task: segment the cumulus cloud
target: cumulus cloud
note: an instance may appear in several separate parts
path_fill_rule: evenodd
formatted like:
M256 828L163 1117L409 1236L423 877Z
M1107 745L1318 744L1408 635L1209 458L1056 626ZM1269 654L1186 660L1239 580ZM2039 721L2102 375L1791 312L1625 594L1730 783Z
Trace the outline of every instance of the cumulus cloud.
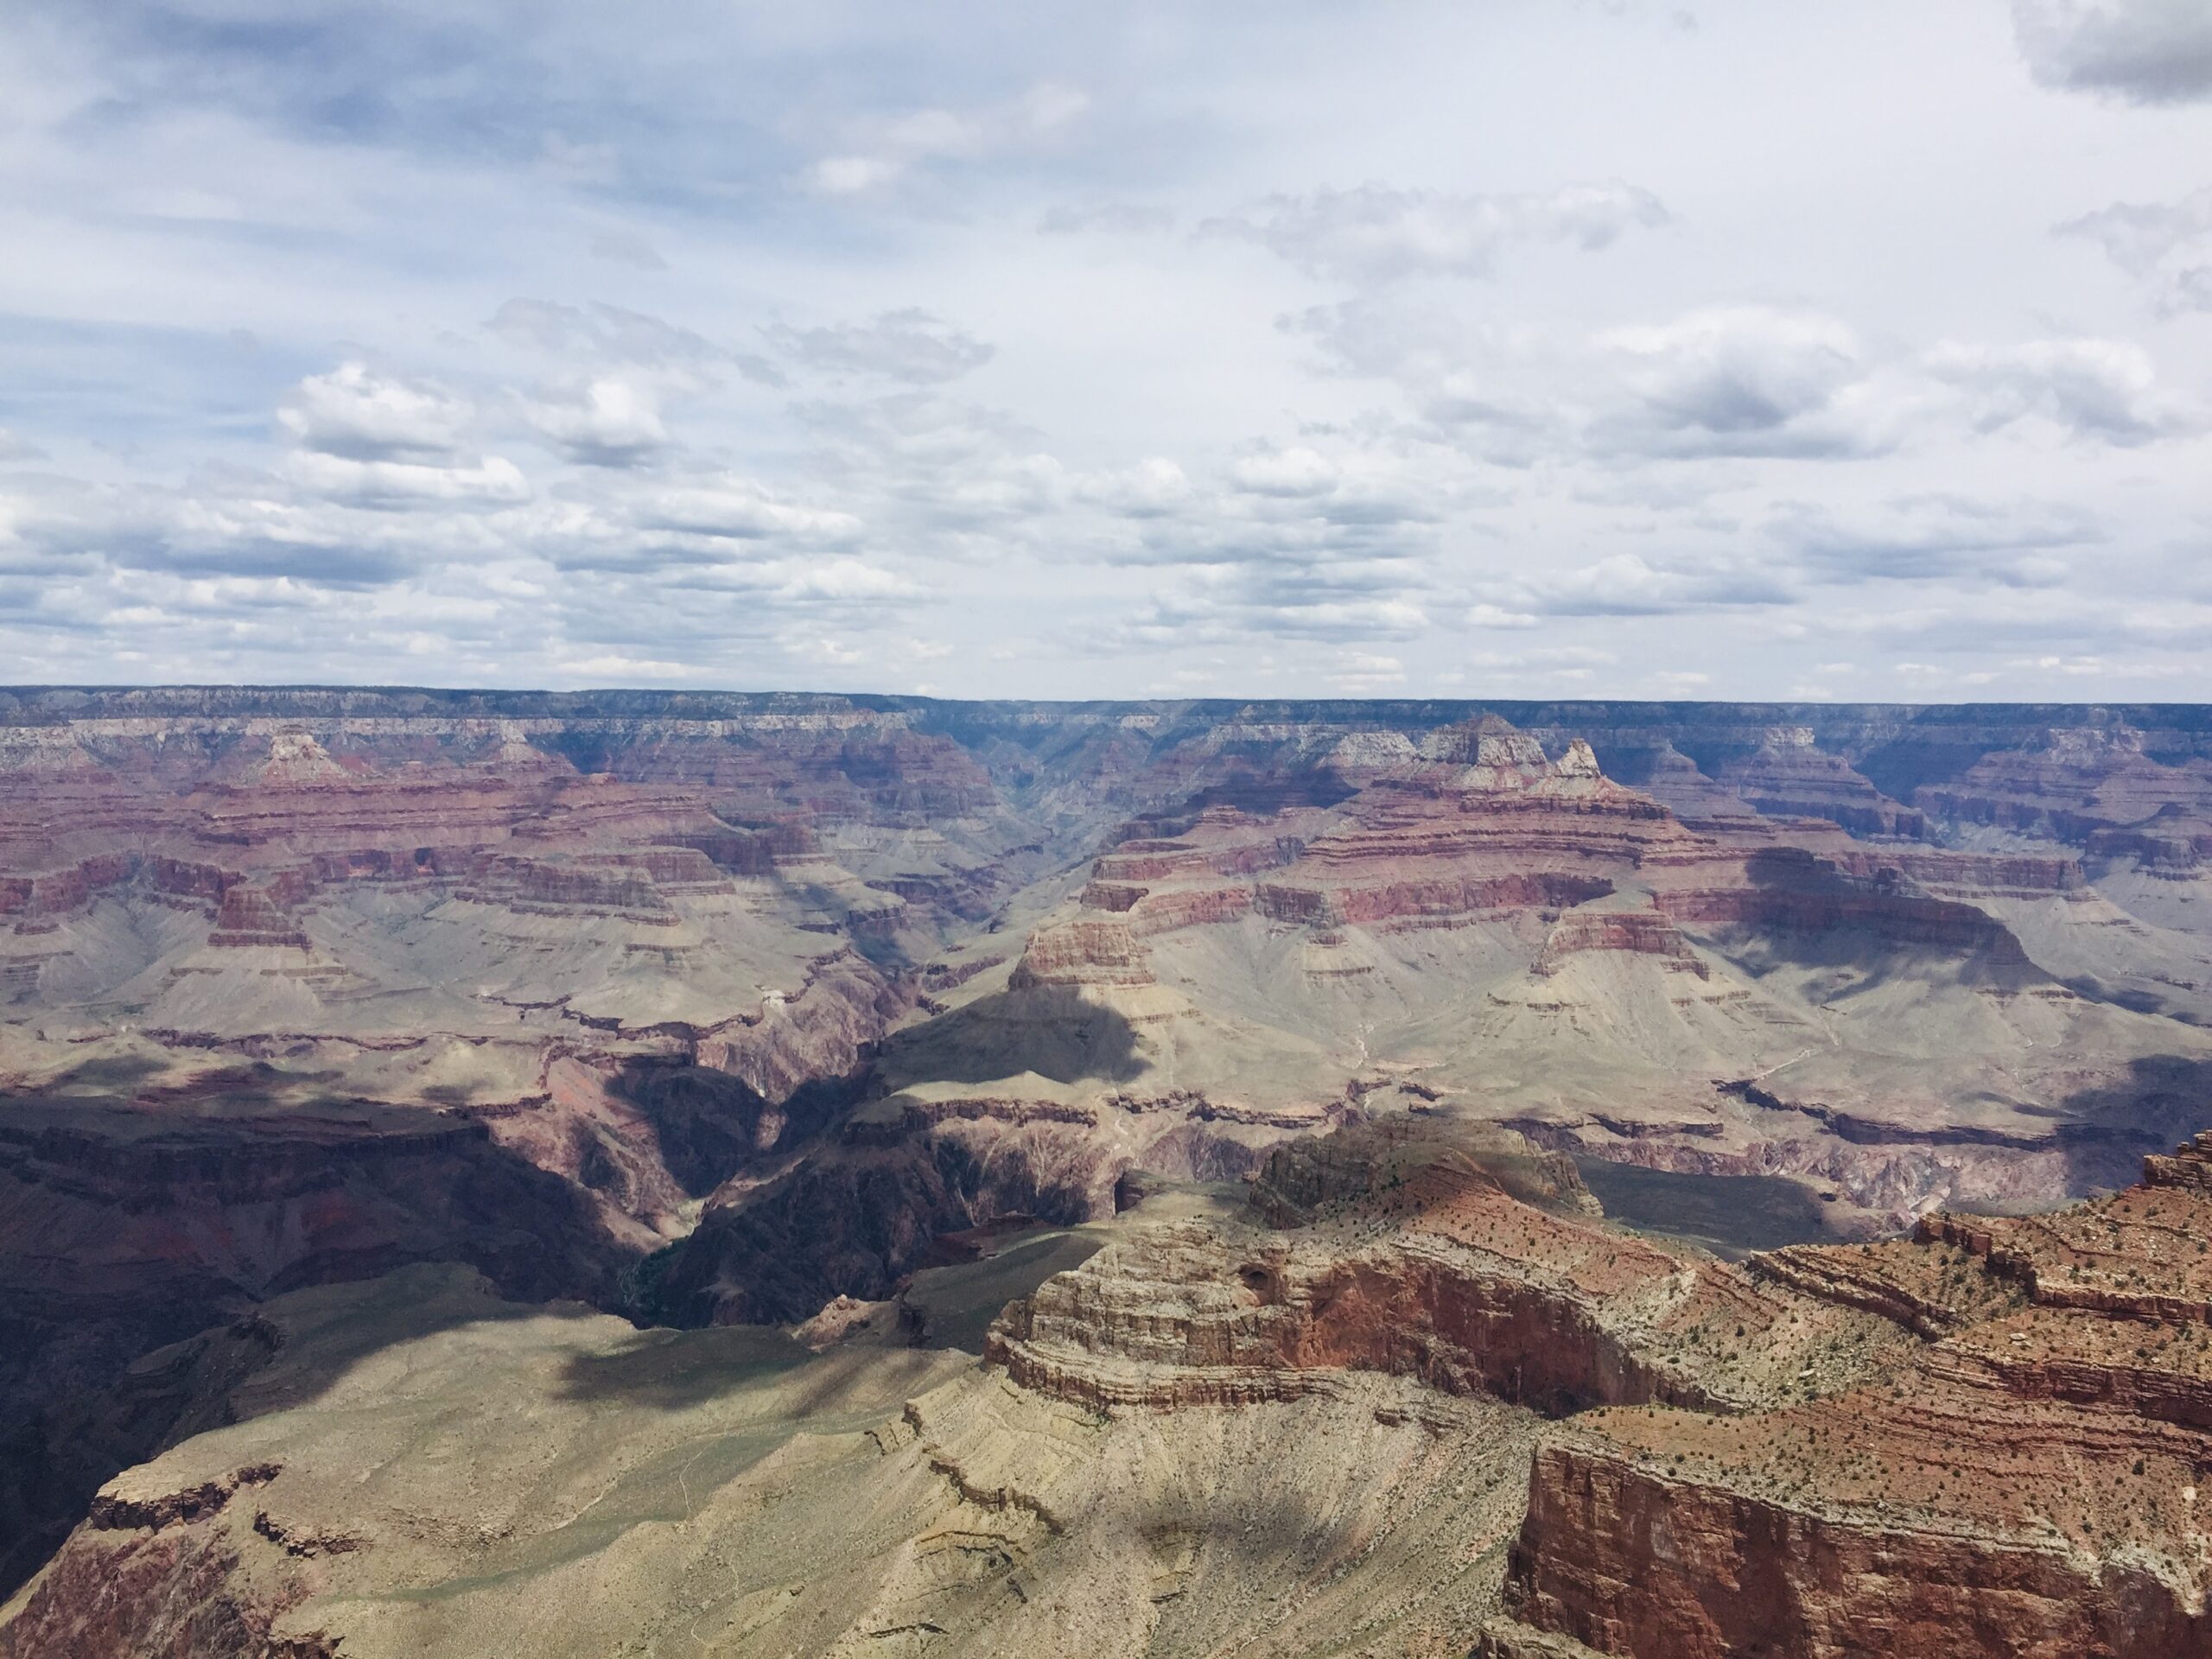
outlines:
M2212 186L2170 204L2118 204L2060 225L2059 234L2095 240L2115 265L2147 284L2158 310L2168 315L2190 310L2212 311Z
M297 446L281 465L284 478L308 495L370 508L397 508L417 502L483 506L509 505L529 499L528 480L512 461L467 448L467 436L478 422L472 402L442 387L376 371L359 360L348 360L329 372L304 378L277 412L277 424Z
M914 385L942 385L969 373L989 360L995 349L988 343L949 325L925 310L910 308L882 313L868 322L797 329L777 324L764 332L778 351L810 369L834 373L868 375Z
M2179 104L2212 99L2212 10L2200 0L2013 0L2012 13L2017 41L2037 83L2056 89L2095 93L2146 105Z
M1962 396L1970 418L1980 430L1992 431L2031 419L2047 423L2071 438L2133 447L2201 429L2202 415L2185 399L2162 387L2149 354L2133 343L2103 339L2037 340L1998 346L1945 344L1928 353L1927 372Z
M1834 457L1872 454L1887 441L1865 386L1866 369L1853 332L1831 318L1756 308L1699 310L1665 325L1611 330L1596 341L1620 374L1630 400L1597 420L1591 436L1600 449L1672 456Z
M467 402L440 387L378 372L359 360L348 360L327 373L306 378L277 415L278 424L306 451L352 462L423 461L455 454L474 412Z
M441 465L406 461L357 460L345 455L304 449L288 458L283 469L289 479L310 494L364 506L397 508L416 503L502 505L526 501L531 492L524 474L512 462L496 455Z
M1430 626L1427 613L1415 595L1378 589L1359 570L1315 569L1288 574L1248 567L1221 570L1209 582L1186 578L1175 590L1147 599L1130 620L1109 630L1110 642L1183 649L1197 645L1242 643L1256 638L1326 642L1414 639Z
M0 565L48 576L97 576L103 571L155 573L181 578L284 582L283 593L324 588L355 589L393 582L443 549L437 536L407 536L382 514L358 512L330 503L289 501L266 489L181 491L141 487L113 488L54 480L39 493L7 502ZM218 589L176 589L180 601Z
M1241 213L1207 221L1208 232L1252 240L1316 277L1364 283L1384 283L1416 276L1482 276L1490 273L1501 250L1514 242L1559 242L1592 251L1606 248L1630 229L1666 224L1668 211L1652 193L1618 181L1570 185L1544 194L1459 194L1395 188L1371 181L1355 188L1269 196Z
M582 464L607 467L632 467L659 455L671 442L651 388L617 376L603 376L568 391L524 399L521 410L526 423L566 458Z

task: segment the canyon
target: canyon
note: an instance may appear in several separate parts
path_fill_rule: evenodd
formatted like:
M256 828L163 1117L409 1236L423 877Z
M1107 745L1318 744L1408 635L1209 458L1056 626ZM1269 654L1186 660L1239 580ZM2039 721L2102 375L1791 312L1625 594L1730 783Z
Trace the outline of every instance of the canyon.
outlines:
M0 1394L10 1408L0 1524L0 1655L1067 1651L1674 1656L2212 1653L2196 1491L2212 1453L2203 1243L2212 1230L2212 709L1390 702L960 704L889 697L175 688L0 690Z

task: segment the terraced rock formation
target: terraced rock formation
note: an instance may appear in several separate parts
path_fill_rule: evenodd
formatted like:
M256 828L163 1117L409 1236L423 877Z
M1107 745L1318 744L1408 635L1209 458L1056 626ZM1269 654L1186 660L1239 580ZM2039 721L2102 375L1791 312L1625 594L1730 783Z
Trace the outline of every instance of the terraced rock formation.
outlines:
M1660 1409L1593 1412L1536 1456L1525 1522L1505 1581L1506 1608L1480 1650L1498 1659L1578 1650L1628 1656L1902 1651L1956 1659L2000 1655L2179 1656L2212 1652L2205 1594L2212 1567L2196 1511L2198 1483L2212 1459L2212 1274L2201 1253L2212 1218L2212 1135L2150 1161L2146 1181L2109 1198L2044 1217L1931 1217L1911 1242L1844 1251L1784 1251L1764 1265L1777 1283L1883 1313L1929 1339L1904 1364L1870 1384L1744 1417Z

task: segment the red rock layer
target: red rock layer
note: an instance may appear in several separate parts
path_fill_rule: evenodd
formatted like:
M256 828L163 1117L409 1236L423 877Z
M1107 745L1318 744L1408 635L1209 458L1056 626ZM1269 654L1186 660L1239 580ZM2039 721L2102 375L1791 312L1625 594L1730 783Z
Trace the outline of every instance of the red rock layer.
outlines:
M1532 1478L1530 1511L1508 1571L1509 1611L1481 1650L1502 1659L1555 1653L1558 1637L1624 1659L1904 1653L1958 1658L2151 1659L2212 1653L2197 1481L2212 1463L2212 1271L2199 1253L2212 1226L2212 1135L2151 1161L2146 1183L2111 1198L2043 1217L1932 1219L1914 1244L1782 1254L1765 1267L1770 1277L1897 1319L1923 1335L1943 1332L1887 1381L1745 1418L1660 1410L1593 1413L1540 1455Z
M1760 936L1844 932L1871 936L1889 946L1986 957L1993 967L2026 968L2018 940L1971 900L1982 896L2034 897L2088 892L2080 866L2073 859L1956 853L1924 846L1872 847L1836 828L1837 802L1817 804L1826 820L1717 815L1688 825L1651 798L1607 781L1584 746L1553 763L1528 739L1492 719L1435 735L1427 754L1368 769L1347 798L1326 805L1296 801L1271 814L1215 806L1184 820L1155 819L1096 861L1082 899L1087 910L1122 918L1137 937L1257 917L1314 930L1448 926L1475 918L1535 917L1554 941L1533 964L1541 974L1577 951L1618 950L1658 955L1691 972L1705 972L1681 930ZM1652 909L1576 910L1633 883L1650 890ZM1890 802L1873 831L1895 836L1918 834L1917 818Z
M1356 1224L1306 1235L1181 1228L1103 1252L1009 1308L990 1333L985 1353L1020 1383L1097 1408L1251 1403L1329 1389L1336 1375L1357 1369L1414 1376L1448 1394L1484 1393L1558 1414L1608 1402L1669 1401L1724 1408L1783 1354L1834 1322L1835 1313L1713 1262L1692 1265L1647 1243L1592 1225L1570 1166L1501 1130L1477 1154L1440 1147L1344 1130L1347 1144L1319 1155L1302 1147L1274 1153L1255 1186L1261 1213L1325 1217L1341 1207ZM1745 1363L1717 1365L1706 1333L1731 1328L1743 1334ZM1539 1209L1515 1196L1508 1184L1553 1205ZM1381 1223L1388 1242L1362 1243Z

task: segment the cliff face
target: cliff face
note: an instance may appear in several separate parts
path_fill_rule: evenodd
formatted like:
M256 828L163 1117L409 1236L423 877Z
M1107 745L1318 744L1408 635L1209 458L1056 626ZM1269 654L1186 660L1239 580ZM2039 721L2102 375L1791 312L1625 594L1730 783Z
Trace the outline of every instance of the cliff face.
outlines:
M1462 1136L1382 1126L1341 1130L1327 1148L1278 1148L1254 1181L1254 1219L1294 1221L1291 1233L1193 1225L1156 1229L1058 1276L1011 1309L992 1332L986 1354L1024 1385L1097 1408L1252 1403L1338 1389L1349 1372L1408 1376L1444 1394L1487 1395L1560 1417L1605 1404L1666 1402L1727 1411L1770 1396L1807 1357L1849 1338L1891 1339L1859 1310L1709 1261L1693 1261L1592 1224L1593 1205L1565 1160L1548 1159L1510 1130Z
M1780 1258L1777 1279L1883 1312L1934 1338L1885 1382L1733 1421L1680 1412L1595 1413L1539 1454L1505 1592L1512 1618L1491 1629L1484 1651L1501 1656L1550 1653L1549 1637L1566 1636L1599 1653L1649 1659L1744 1654L1924 1653L1958 1659L2003 1654L2139 1656L2212 1653L2196 1511L2198 1478L2212 1455L2212 1274L2196 1251L2209 1224L2206 1141L2152 1161L2147 1182L2109 1199L2044 1217L1934 1219L1911 1246Z

